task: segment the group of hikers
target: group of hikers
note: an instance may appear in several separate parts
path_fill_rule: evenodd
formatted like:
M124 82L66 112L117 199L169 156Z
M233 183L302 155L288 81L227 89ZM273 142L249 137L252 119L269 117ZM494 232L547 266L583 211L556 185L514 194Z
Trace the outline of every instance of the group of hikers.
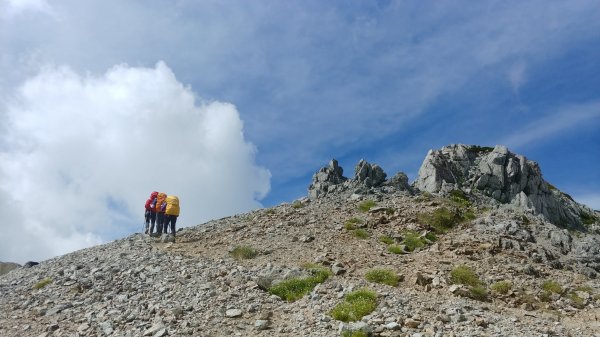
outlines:
M176 234L176 220L180 213L179 200L177 196L167 196L166 193L153 191L150 195L145 204L145 234L153 235L154 234L159 235L168 233L168 229L170 228L170 232L174 237ZM156 233L154 233L155 226L156 224Z

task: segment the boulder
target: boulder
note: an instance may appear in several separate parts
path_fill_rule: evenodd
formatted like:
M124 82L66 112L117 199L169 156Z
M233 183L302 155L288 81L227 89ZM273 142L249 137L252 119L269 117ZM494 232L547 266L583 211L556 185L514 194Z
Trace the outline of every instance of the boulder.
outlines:
M334 186L341 184L347 180L347 178L343 176L343 169L338 164L337 160L332 159L327 166L322 168L313 175L311 183L309 187L309 199L315 199L327 194L327 193L332 191Z
M20 266L19 264L10 262L0 262L0 275L6 274L7 273L14 269L19 268Z
M387 176L381 167L376 164L371 164L366 161L361 159L355 168L355 174L353 180L354 183L358 185L364 185L369 188L381 186L385 181Z
M472 191L494 199L501 203L516 206L536 215L541 215L555 224L564 227L581 229L585 218L594 217L594 211L583 205L578 204L568 195L559 191L543 179L539 165L521 155L512 153L505 146L497 145L495 148L454 144L435 151L429 151L419 171L419 175L414 184L415 188L432 193L446 193L454 189L460 189L464 191Z

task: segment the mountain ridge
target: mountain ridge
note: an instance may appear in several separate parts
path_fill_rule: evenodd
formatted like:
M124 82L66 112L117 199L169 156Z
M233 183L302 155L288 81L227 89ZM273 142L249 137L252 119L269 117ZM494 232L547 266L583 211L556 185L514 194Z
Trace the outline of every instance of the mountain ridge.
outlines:
M352 178L343 177L343 169L333 160L314 175L305 198L266 209L260 209L181 229L175 243L163 243L160 239L138 234L48 260L28 269L20 268L0 277L0 336L212 336L250 335L263 336L461 336L554 335L591 336L600 334L600 289L596 280L600 271L600 236L598 232L598 213L592 210L593 224L553 224L545 214L520 203L500 202L484 192L442 179L439 190L424 191L401 172L389 179L379 166L360 160ZM376 294L376 308L358 321L345 322L333 313L351 293L365 287ZM312 280L315 270L327 271L327 276L294 301L287 301L274 293L273 287L291 280ZM392 286L370 281L366 275L381 268L397 275L397 285ZM475 286L457 281L456 272L470 270L477 281ZM428 168L429 175L438 174Z

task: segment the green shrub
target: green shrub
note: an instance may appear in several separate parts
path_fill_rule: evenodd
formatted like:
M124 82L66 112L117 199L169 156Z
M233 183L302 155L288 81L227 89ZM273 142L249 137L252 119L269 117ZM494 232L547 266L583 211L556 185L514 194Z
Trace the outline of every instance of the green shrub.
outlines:
M325 281L331 274L330 270L322 266L312 265L305 265L312 274L312 276L300 278L300 277L288 279L281 282L269 288L269 293L276 295L285 300L291 302L298 300L308 293L310 293L316 285Z
M304 203L300 202L302 201L297 200L293 202L291 206L292 208L297 209L304 207Z
M429 232L427 233L426 233L424 237L428 240L432 242L433 242L437 241L437 237L433 232Z
M403 248L399 245L392 244L387 247L387 251L391 253L398 254L404 254L405 252Z
M441 234L446 233L450 229L463 220L463 217L457 212L453 212L446 208L442 207L435 210L431 213L423 213L418 215L419 221L426 224L430 226L434 229L436 233Z
M547 280L542 283L541 288L545 291L551 293L561 294L563 290L560 284L552 280Z
M433 195L430 193L426 191L424 191L415 199L419 202L425 202L430 201L433 199Z
M264 212L269 215L273 215L277 213L276 212L275 209L272 208L268 209Z
M529 225L531 222L527 216L523 215L521 216L522 222L525 225Z
M362 229L357 229L353 231L353 235L358 238L363 239L369 238L370 235L366 230Z
M375 268L368 271L365 275L365 279L371 282L389 285L394 287L398 285L399 277L393 270L385 268Z
M349 230L353 230L357 229L358 225L363 223L363 220L362 220L355 217L352 218L347 220L344 224L345 229Z
M392 244L395 242L394 239L387 235L382 235L379 237L379 241L385 244L391 245Z
M583 309L585 307L585 303L584 299L579 296L574 292L570 292L567 296L572 306L579 309Z
M468 285L474 287L482 285L482 281L479 278L470 267L463 265L457 267L452 270L450 274L451 278L451 282L455 284L461 284Z
M584 225L589 225L593 224L598 220L594 216L585 212L582 212L580 215L581 220Z
M249 246L236 246L230 253L230 255L234 258L238 260L247 259L251 259L257 256L258 252L253 248Z
M474 145L470 147L470 150L478 154L478 155L482 154L486 154L492 152L494 148L492 147L490 147Z
M500 294L506 294L511 290L512 286L512 282L505 280L501 281L500 281L493 283L490 287L490 289L494 292Z
M32 288L37 290L43 288L52 282L52 279L50 278L45 278L40 281L33 286L34 287Z
M377 295L375 292L365 289L359 289L346 295L344 302L340 303L333 308L330 313L334 319L345 322L358 321L375 310L377 306Z
M426 242L420 237L419 233L418 233L414 231L409 231L405 233L405 236L402 242L405 246L407 251L411 252L415 250L416 249L426 246Z
M470 207L471 203L465 193L461 190L453 190L449 192L450 196L450 200L454 202L456 204L462 207Z
M358 205L358 209L362 212L367 212L373 207L376 205L376 202L372 200L367 200L362 202Z
M475 286L470 288L469 291L469 297L476 300L482 301L486 301L488 298L488 293L485 287L480 285L479 286Z

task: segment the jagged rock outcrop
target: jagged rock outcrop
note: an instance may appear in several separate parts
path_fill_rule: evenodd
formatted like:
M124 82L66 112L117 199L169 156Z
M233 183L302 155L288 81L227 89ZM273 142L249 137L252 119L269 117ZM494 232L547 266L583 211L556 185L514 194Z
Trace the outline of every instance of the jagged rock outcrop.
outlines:
M0 275L6 274L7 273L14 269L19 268L20 266L19 264L10 262L0 262Z
M419 175L414 184L417 189L433 193L446 193L453 189L460 189L466 192L479 193L492 198L504 204L511 204L541 215L557 225L570 228L581 228L584 219L587 215L594 214L593 210L577 203L569 196L559 191L546 182L543 178L539 165L523 156L510 152L505 146L485 147L456 144L429 151L419 171Z
M343 170L335 159L332 159L327 166L323 167L313 175L311 184L308 189L309 199L316 199L329 194L334 193L347 192L363 194L369 193L374 188L381 188L390 187L390 190L381 191L387 193L393 191L411 191L411 187L408 183L408 178L405 173L400 172L393 176L390 180L386 180L387 175L379 165L370 163L361 158L355 168L355 173L353 178L349 179L343 176Z
M339 166L336 159L332 159L327 166L322 168L317 172L313 175L312 182L309 187L309 198L314 199L326 194L335 190L337 186L348 180L343 175L343 168Z

